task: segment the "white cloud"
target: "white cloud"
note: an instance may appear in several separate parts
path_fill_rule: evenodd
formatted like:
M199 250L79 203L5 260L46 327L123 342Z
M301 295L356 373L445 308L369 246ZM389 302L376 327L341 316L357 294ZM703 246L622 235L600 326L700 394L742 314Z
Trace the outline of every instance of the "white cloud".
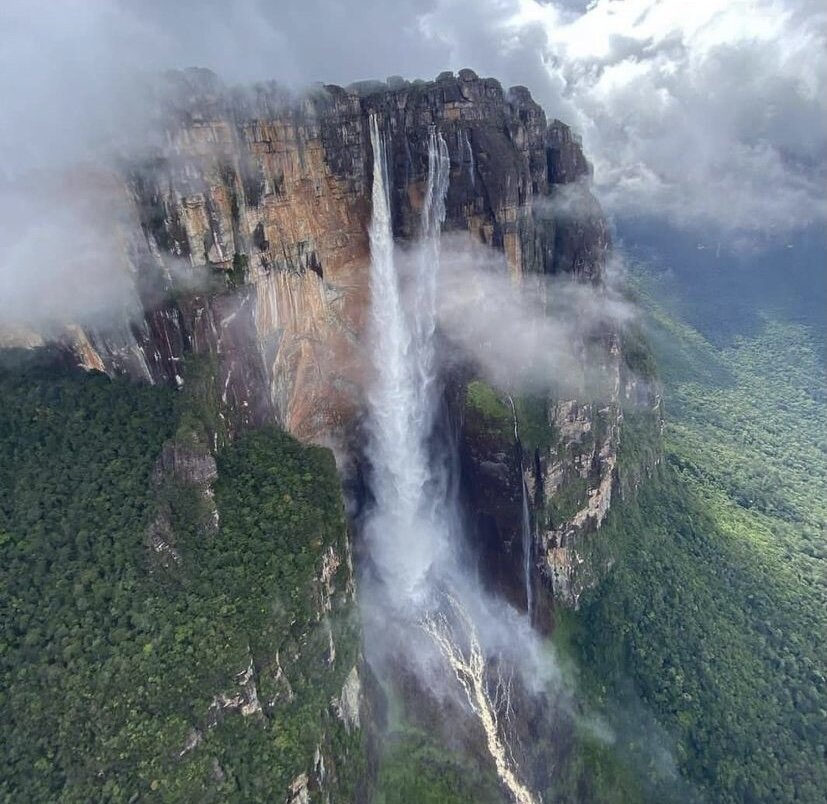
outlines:
M587 154L595 165L596 190L611 213L653 215L679 225L784 235L827 217L827 130L827 12L819 0L601 0L588 4L578 0L423 0L295 1L251 0L145 0L139 3L128 0L7 0L0 9L0 179L36 167L63 168L82 157L101 161L104 143L116 140L121 148L144 131L140 76L172 67L207 66L231 82L273 78L295 85L321 80L338 83L393 74L429 78L444 70L469 66L504 83L527 85L549 114L570 122L583 137Z
M596 189L611 212L651 215L681 226L786 234L827 218L827 14L818 3L765 0L622 0L598 0L578 14L560 3L535 1L489 2L487 11L470 18L465 3L443 0L425 17L422 30L447 45L453 65L466 62L507 82L527 84L549 113L570 122L583 136L587 154L595 165Z

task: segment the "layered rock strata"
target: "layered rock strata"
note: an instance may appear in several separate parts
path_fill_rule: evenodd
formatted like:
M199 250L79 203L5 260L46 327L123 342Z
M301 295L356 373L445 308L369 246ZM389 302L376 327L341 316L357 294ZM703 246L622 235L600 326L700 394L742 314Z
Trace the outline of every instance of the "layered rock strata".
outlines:
M272 86L237 94L222 88L209 73L191 71L171 77L163 118L164 146L123 167L123 179L140 226L126 232L125 245L144 313L118 331L75 331L74 343L80 360L89 368L128 372L155 382L182 382L182 363L190 354L215 356L224 407L238 425L276 419L288 430L305 439L324 440L341 435L358 412L365 362L360 347L368 301L371 157L368 130L369 115L379 113L388 139L395 235L403 241L416 235L427 167L427 132L436 124L447 142L452 163L445 230L466 230L505 254L511 272L572 273L597 283L608 239L599 207L576 219L555 214L551 203L558 184L578 182L590 169L569 129L557 120L550 124L524 87L504 91L499 83L464 70L457 76L445 73L435 81L342 88L328 85L297 101ZM182 274L193 289L168 293Z
M607 223L588 189L590 168L571 129L555 119L551 124L523 86L504 90L498 82L464 70L426 82L368 83L347 88L324 86L298 100L272 85L231 92L204 70L170 75L160 122L164 144L123 166L122 179L136 223L123 237L143 312L119 328L101 331L74 329L72 339L79 361L91 369L126 372L153 382L184 383L186 362L207 361L215 378L218 412L228 431L273 420L298 437L342 448L352 445L364 399L360 396L369 367L362 345L369 299L369 227L372 159L367 121L375 113L386 136L394 236L403 243L416 238L425 187L428 131L435 124L447 143L451 164L445 231L463 231L501 253L515 281L528 274L566 274L593 285L601 284L609 242ZM597 405L588 400L547 400L547 427L554 432L554 444L523 458L524 479L531 492L536 541L535 564L561 599L577 604L577 534L599 525L608 508L615 469L619 412L616 396ZM514 542L514 521L502 512L519 504L522 479L489 498L500 510L491 533L502 545ZM500 459L479 442L468 453L469 478L483 482L479 469ZM579 508L566 511L570 520L548 514L555 496L578 496ZM605 332L607 366L618 373L616 338ZM506 474L517 478L514 464Z

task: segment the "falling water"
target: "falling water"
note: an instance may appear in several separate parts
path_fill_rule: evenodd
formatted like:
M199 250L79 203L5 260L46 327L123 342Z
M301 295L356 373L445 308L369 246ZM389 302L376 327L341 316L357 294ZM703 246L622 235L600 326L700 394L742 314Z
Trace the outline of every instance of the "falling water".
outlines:
M475 185L475 168L473 151L469 140L467 131L463 128L462 135L463 151L464 160L468 166L469 179L472 187Z
M465 692L470 707L485 731L487 746L501 780L519 804L532 804L535 800L518 779L501 714L510 712L510 685L504 685L499 669L494 687L489 680L486 659L473 619L449 580L452 510L448 487L429 448L439 401L435 347L437 282L440 258L440 238L451 166L444 138L432 126L428 144L428 172L421 218L421 231L416 275L406 309L395 262L385 140L376 115L370 117L370 134L374 157L370 238L372 263L370 335L376 372L369 395L370 437L367 451L371 462L374 505L365 525L365 536L380 577L386 589L384 628L397 608L401 625L413 614L415 624L427 633Z
M431 420L421 420L429 429L433 424L433 412L436 401L434 397L436 374L434 347L434 338L436 326L436 307L437 285L440 256L441 228L446 216L445 200L450 174L450 162L447 146L442 136L432 127L429 134L428 169L425 193L421 215L421 233L412 326L420 405L423 410L431 413Z
M415 597L428 569L447 547L446 521L428 491L433 482L427 443L434 424L436 373L433 340L436 324L436 287L439 258L439 233L445 214L444 198L448 182L448 153L443 139L433 130L430 135L428 180L422 215L422 244L410 319L405 310L395 263L385 143L376 115L370 117L370 134L374 154L373 207L370 235L372 261L371 284L371 339L376 376L368 399L371 422L369 453L373 469L374 513L367 525L367 539L385 580Z
M515 442L520 450L520 473L522 502L521 523L521 533L523 564L524 584L526 600L526 611L530 622L532 618L533 604L533 589L531 569L533 542L533 533L531 527L531 521L528 503L528 491L524 476L523 454L519 436L518 422L515 405L512 396L507 396L512 411Z
M523 479L522 484L522 541L524 580L527 605L527 614L530 622L532 618L533 604L533 593L531 571L531 564L533 536L530 524L530 517L528 503L528 495L525 481Z
M498 776L511 793L517 804L535 804L535 798L516 775L513 757L503 734L506 730L500 721L503 716L509 717L511 713L511 677L504 678L501 669L497 668L497 679L492 691L488 677L489 669L473 623L459 600L450 594L444 594L445 605L437 611L428 613L423 619L422 627L432 638L444 656L464 691L470 706L483 728L489 753L494 761ZM464 640L468 642L467 655L458 647ZM457 628L462 632L459 638L454 632Z

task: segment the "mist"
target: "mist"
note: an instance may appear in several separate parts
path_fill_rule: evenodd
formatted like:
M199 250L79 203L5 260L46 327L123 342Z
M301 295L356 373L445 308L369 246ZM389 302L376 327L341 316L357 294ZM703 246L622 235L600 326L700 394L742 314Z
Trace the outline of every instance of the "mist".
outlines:
M619 260L606 268L610 278L604 286L594 286L563 276L525 275L518 279L510 276L503 255L475 242L467 234L444 235L438 299L438 319L442 332L457 351L454 356L458 361L467 360L493 385L519 393L553 393L559 397L598 394L605 384L606 336L635 319L636 309L615 290L611 275L621 270Z
M533 626L530 599L534 568L530 559L523 564L528 610L520 611L505 600L500 589L485 580L474 530L464 518L461 498L458 429L445 394L450 378L472 371L506 393L609 400L618 380L611 350L620 328L635 317L635 309L614 290L612 264L609 281L599 287L569 278L510 275L503 255L463 234L441 234L451 170L447 146L437 128L430 131L428 171L418 236L408 248L394 243L387 167L388 137L376 115L369 120L373 155L369 351L374 370L367 381L364 456L368 499L356 522L366 552L361 566L359 600L363 615L366 659L382 682L393 687L400 677L414 681L419 695L456 709L460 723L469 717L484 736L487 752L502 785L519 804L539 802L528 752L518 746L520 724L542 720L548 730L560 716L577 721L574 690L560 668L550 642ZM587 716L583 724L596 739L611 739ZM578 209L570 205L564 214L576 217ZM529 525L524 496L524 525Z
M121 256L110 234L120 222L82 186L73 188L72 200L44 204L19 227L8 211L27 204L18 179L36 175L46 197L64 175L85 163L106 171L156 142L157 81L165 70L197 66L213 69L228 85L275 80L299 93L319 81L341 83L393 75L430 78L442 70L469 67L509 84L527 85L549 115L574 125L595 168L595 192L611 215L642 216L721 238L786 238L827 218L823 187L827 178L827 93L827 15L817 2L750 0L735 6L716 0L687 13L683 2L639 0L621 5L605 0L593 3L487 0L471 5L461 0L411 0L390 4L369 0L345 6L323 0L277 3L260 0L131 3L126 0L77 0L59 4L11 0L0 10L0 92L4 113L0 126L0 195L5 253L0 263L0 326L17 326L25 315L41 329L58 326L69 316L83 323L108 305L129 306L131 289L121 278ZM54 248L63 242L60 253L90 254L90 259L71 259L71 270L54 259ZM93 221L84 212L90 205L97 207Z
M129 211L119 187L93 167L89 166L70 175L58 177L44 173L0 186L0 241L5 244L0 275L0 327L33 330L47 336L58 334L60 328L72 324L105 326L136 315L140 307L130 266L125 255L120 231L138 223L130 221Z

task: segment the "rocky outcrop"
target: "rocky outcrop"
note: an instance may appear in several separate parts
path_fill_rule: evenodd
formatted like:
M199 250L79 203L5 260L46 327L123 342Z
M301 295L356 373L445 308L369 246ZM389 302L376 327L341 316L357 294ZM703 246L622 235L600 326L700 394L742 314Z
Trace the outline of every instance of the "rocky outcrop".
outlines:
M525 607L527 602L524 592L522 564L522 479L521 452L515 415L509 403L513 398L477 379L467 383L455 403L462 411L462 424L459 441L461 484L466 509L471 513L476 552L488 581L516 606Z
M362 708L362 685L358 670L355 666L347 676L340 695L332 700L332 704L338 716L348 733L360 727L360 712Z
M151 564L154 568L174 569L182 565L182 557L177 545L174 522L177 518L176 504L181 493L193 492L197 502L194 514L199 532L206 538L215 533L219 523L219 517L214 498L213 485L218 475L215 459L204 439L191 429L182 428L176 436L165 443L153 469L152 484L157 503L157 509L154 517L147 528L146 539L150 554Z
M232 428L274 420L301 438L341 444L358 414L365 359L360 347L368 301L371 158L368 130L369 115L379 114L388 144L394 235L403 240L416 236L427 168L427 133L436 124L447 143L452 165L445 230L464 230L504 253L512 274L568 272L598 282L608 241L605 223L587 190L577 183L590 169L569 129L557 120L550 124L524 87L504 91L498 82L462 69L458 75L443 73L436 81L323 87L298 100L272 85L231 92L204 70L169 75L159 125L165 145L123 166L123 183L136 223L123 237L144 312L133 320L107 332L74 330L70 337L81 364L107 372L125 371L152 382L183 383L188 354L214 358L222 413ZM590 211L575 217L560 213L559 187L567 186Z
M153 382L187 383L193 358L209 361L218 418L230 435L239 428L274 421L301 438L347 448L362 410L366 357L361 345L369 301L369 229L372 158L367 121L376 114L386 139L394 236L406 242L417 237L428 166L427 145L430 126L436 126L447 144L451 167L444 230L464 232L502 253L512 276L566 274L593 285L601 283L609 244L607 224L587 185L591 169L574 134L558 119L550 123L524 86L504 90L497 81L465 71L442 74L434 81L368 83L349 87L325 86L297 99L272 84L230 91L205 70L170 74L158 123L164 145L122 166L122 182L131 211L124 241L143 312L132 321L100 332L75 328L70 335L79 361L91 369L126 372ZM615 477L620 411L616 387L607 399L546 399L548 444L524 452L519 439L504 444L489 434L464 432L466 476L473 479L476 511L487 550L505 547L516 559L523 485L529 490L536 546L533 565L559 599L574 605L592 570L578 547L582 535L598 528L609 506ZM619 362L616 333L604 332L606 364L616 375ZM167 532L161 522L150 539L169 558Z
M609 350L610 368L615 377L610 396L606 399L589 401L558 400L550 410L550 423L556 438L551 449L535 455L534 489L536 499L541 501L537 537L538 567L551 587L554 598L563 604L576 607L583 591L597 583L609 567L595 555L588 540L600 527L609 511L617 478L617 458L621 431L622 413L619 396L619 349L614 342Z
M603 400L555 399L551 397L529 399L491 388L489 394L501 405L498 417L495 409L481 410L478 401L467 396L461 446L463 485L467 504L475 515L475 530L491 582L518 606L527 605L525 574L528 565L532 585L539 593L545 586L555 601L575 607L583 590L597 582L607 569L592 554L589 537L599 529L610 507L617 476L617 454L622 416L617 395ZM531 544L527 546L524 536L526 527L531 535ZM536 605L534 614L547 615ZM528 512L521 503L526 494ZM479 387L477 380L469 388Z
M155 467L156 478L161 482L164 475L180 484L200 488L204 495L211 496L211 487L218 475L216 462L207 445L201 442L195 432L185 430L175 438L165 443Z
M616 498L635 493L644 474L650 474L660 459L658 436L662 425L661 401L657 383L630 365L618 334L611 334L602 350L591 350L591 360L604 355L600 375L609 380L600 393L584 390L580 398L525 397L512 390L489 387L479 380L469 383L462 403L463 423L460 441L463 497L473 517L475 536L489 581L518 607L526 604L524 527L532 533L528 565L535 594L534 619L543 628L554 622L540 602L544 589L556 604L576 608L584 591L596 585L607 574L614 559L611 545L603 545L599 532ZM620 447L626 438L634 441L625 451L635 457L622 463ZM525 522L522 494L527 494L529 522Z

